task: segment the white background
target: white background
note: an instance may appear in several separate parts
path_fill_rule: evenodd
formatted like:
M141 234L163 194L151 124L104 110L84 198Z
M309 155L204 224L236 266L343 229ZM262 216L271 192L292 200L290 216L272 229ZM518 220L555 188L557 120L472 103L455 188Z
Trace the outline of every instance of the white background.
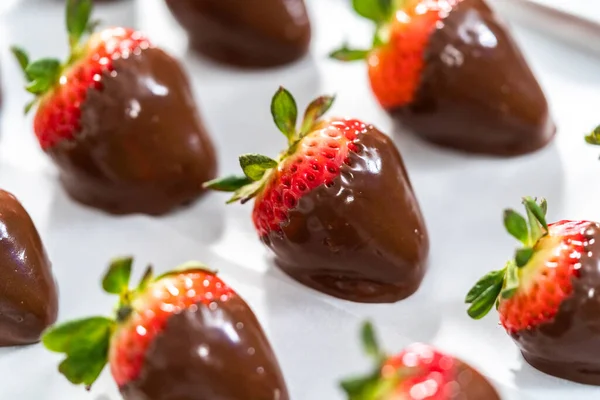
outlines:
M237 154L251 152L275 155L285 143L270 121L269 100L280 83L292 90L301 106L321 93L337 93L337 100L330 114L353 116L372 123L392 135L406 163L429 228L432 249L428 274L418 294L395 305L366 305L349 303L322 295L293 282L273 267L268 251L258 241L250 221L251 206L224 206L225 195L211 193L189 209L159 219L142 216L112 217L71 202L56 183L56 171L35 143L30 118L24 118L21 111L28 98L18 69L6 50L8 44L17 43L30 50L34 57L65 55L66 50L62 6L51 0L1 1L0 38L4 103L0 120L0 186L16 194L30 211L45 241L60 288L60 320L110 311L114 300L101 294L98 283L109 257L134 253L140 270L148 261L163 271L189 259L199 259L220 270L224 278L249 302L262 322L277 353L294 400L343 399L335 384L339 378L369 368L358 347L357 329L364 317L376 320L387 348L396 351L414 340L431 343L470 362L490 378L505 399L583 400L599 398L600 389L571 383L541 374L527 365L500 326L494 313L479 323L468 319L462 299L469 288L484 272L502 266L517 244L502 230L501 213L506 206L518 207L522 195L547 196L551 219L566 218L600 220L600 149L585 145L582 135L600 122L600 59L549 41L543 35L515 25L515 34L546 92L559 130L556 140L545 149L529 156L507 159L477 157L442 150L419 141L404 132L394 131L392 121L378 106L369 91L364 64L341 65L326 59L326 54L346 39L358 45L369 42L370 25L354 17L347 7L348 0L309 0L315 37L309 58L284 68L257 72L240 71L217 65L186 52L185 37L162 5L162 0L141 0L98 7L98 12L107 24L136 24L147 31L155 41L183 60L190 74L202 115L218 149L221 173L237 172ZM55 370L59 357L36 346L0 350L0 399L34 400L115 400L119 398L107 370L90 393L70 385ZM600 5L592 0L544 0L573 9L600 21Z

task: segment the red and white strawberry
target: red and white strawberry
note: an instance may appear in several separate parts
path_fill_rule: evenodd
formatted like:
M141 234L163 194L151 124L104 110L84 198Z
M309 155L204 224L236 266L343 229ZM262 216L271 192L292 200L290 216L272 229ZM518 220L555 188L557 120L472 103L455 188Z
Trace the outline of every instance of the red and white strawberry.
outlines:
M69 195L81 203L115 214L141 213L159 215L193 202L204 192L202 184L216 176L216 155L210 139L201 121L185 71L179 62L161 49L153 46L143 33L128 28L116 27L92 33L96 24L91 20L92 0L67 0L66 18L71 53L65 61L47 58L31 62L26 52L18 47L11 49L23 69L27 84L26 89L35 96L26 111L37 105L33 126L40 145L56 164L60 174L60 181Z
M400 124L426 140L444 146L465 151L498 155L516 155L537 150L550 141L556 129L549 117L548 105L545 96L516 43L485 0L352 0L356 13L376 24L372 48L357 50L346 45L330 54L332 58L343 61L367 60L371 88L377 100Z
M432 346L416 343L409 346L398 354L391 356L383 353L380 349L371 323L364 323L361 334L365 352L375 360L375 369L364 377L353 378L342 381L341 385L349 400L451 400L458 399L481 400L500 400L499 396L490 383L474 369L460 360L441 352Z
M46 150L65 140L72 140L80 130L81 108L85 102L90 90L103 90L102 76L104 72L113 70L113 61L152 45L143 33L132 29L119 27L106 29L86 37L95 27L96 22L90 20L92 9L92 0L67 0L67 20L66 21L69 38L70 54L65 62L50 57L31 62L25 50L15 46L12 47L12 51L22 68L27 82L26 90L35 96L34 100L27 105L26 112L37 104L37 109L34 120L34 130L42 149Z
M113 378L125 399L183 398L191 400L203 400L209 398L243 399L245 394L273 400L288 399L287 390L274 354L256 318L246 303L213 272L197 262L190 262L171 272L153 278L152 268L148 267L137 288L129 289L129 283L133 261L130 257L113 260L101 286L107 293L120 296L116 311L112 317L94 317L68 322L51 328L43 334L42 342L49 350L65 354L66 358L60 363L59 370L71 383L92 386L108 361ZM215 377L226 375L235 380L235 384ZM163 397L168 393L184 397Z
M504 223L509 233L524 244L503 269L491 272L482 278L470 291L465 300L470 306L467 313L474 319L481 319L496 305L502 325L519 347L526 361L539 370L558 377L586 384L600 385L600 335L598 329L600 318L600 276L599 272L600 248L600 227L599 223L583 220L562 220L548 225L545 218L547 205L545 199L538 202L526 196L523 200L527 215L526 219L511 209L504 212Z
M333 97L319 97L307 107L300 128L296 130L297 106L290 93L281 87L272 99L271 110L276 125L287 138L288 148L275 159L257 154L242 155L239 161L245 176L232 176L208 182L205 186L217 190L235 192L229 202L255 200L252 218L259 237L274 251L279 266L292 277L309 286L334 296L360 302L393 302L409 296L418 288L424 273L428 247L428 238L422 217L401 157L391 140L372 126L355 119L337 118L320 119L333 103Z

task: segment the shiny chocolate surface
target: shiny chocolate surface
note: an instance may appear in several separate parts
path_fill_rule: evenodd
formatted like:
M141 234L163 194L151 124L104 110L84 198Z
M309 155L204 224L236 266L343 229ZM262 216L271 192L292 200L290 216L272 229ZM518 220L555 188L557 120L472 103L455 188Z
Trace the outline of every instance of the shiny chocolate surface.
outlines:
M246 67L267 67L285 64L300 58L308 51L311 37L311 31L309 19L303 0L165 0L168 6L176 18L188 33L191 46L201 54L224 63Z
M429 244L427 232L421 212L401 157L391 139L370 125L365 133L359 135L356 143L359 152L349 152L349 163L342 166L340 174L329 187L322 185L302 196L297 206L289 212L289 223L282 227L282 233L272 232L262 240L275 252L277 263L288 275L306 285L330 295L351 301L373 303L394 302L408 297L417 290L425 273Z
M120 389L126 400L289 400L285 382L272 349L258 321L249 307L242 299L234 295L225 301L217 300L207 306L201 303L169 318L166 328L154 341L147 352L140 376L134 381Z
M420 86L411 105L390 111L400 123L418 136L436 144L464 151L503 156L518 155L535 151L546 145L554 136L556 129L549 115L548 104L544 94L515 41L484 0L463 0L447 14L431 37L425 56L425 64Z
M80 133L72 141L64 141L46 151L60 168L60 179L69 195L77 201L115 214L140 213L158 215L194 201L203 191L202 184L216 175L216 159L214 149L198 113L188 80L179 62L158 48L149 48L113 62L115 71L105 73L102 79L103 88L99 90L90 89L82 110Z
M526 360L534 367L548 374L580 383L595 385L600 385L600 225L596 223L590 223L585 230L585 252L581 254L579 277L573 279L573 293L561 305L558 313L552 322L543 324L529 331L522 331L512 335Z
M0 265L0 346L9 346L35 343L39 341L42 331L56 321L58 309L58 299L56 286L51 269L51 265L37 230L27 212L16 198L8 192L0 190L0 253L2 261Z

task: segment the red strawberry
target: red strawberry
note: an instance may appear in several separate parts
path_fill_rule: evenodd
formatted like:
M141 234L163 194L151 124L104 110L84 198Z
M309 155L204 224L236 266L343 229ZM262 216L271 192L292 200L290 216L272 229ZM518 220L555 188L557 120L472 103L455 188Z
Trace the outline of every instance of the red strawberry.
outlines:
M455 358L442 353L433 347L423 344L416 343L411 345L396 355L388 356L380 351L371 323L367 323L363 326L361 334L365 351L376 361L376 366L373 372L363 377L344 380L341 385L350 400L453 400L458 399L481 400L500 400L498 394L488 381L470 366Z
M93 0L67 0L66 24L69 36L70 54L65 62L46 58L31 63L24 50L14 47L13 52L23 69L28 82L26 89L36 97L26 108L38 105L34 120L34 129L41 147L59 166L61 182L71 197L85 204L116 214L137 213L162 214L193 201L203 192L202 183L215 177L216 165L214 150L199 117L186 75L178 62L159 48L154 47L142 33L127 28L115 27L91 34L95 24L90 21Z
M563 220L550 224L546 224L545 215L547 206L545 200L538 202L526 196L523 201L527 214L527 220L513 210L505 210L504 223L509 233L526 246L516 251L515 259L509 260L503 269L486 274L471 290L466 297L466 302L471 305L468 312L471 317L477 319L484 317L495 304L499 312L501 324L521 348L524 356L534 367L551 374L580 382L600 385L600 350L600 336L597 329L600 312L600 278L598 274L598 250L594 245L598 239L598 224L588 221L573 221Z
M288 399L287 390L274 354L256 318L246 303L212 272L195 262L188 263L174 271L154 278L149 266L139 286L131 291L128 286L133 259L115 259L101 285L107 293L119 295L120 299L114 318L96 317L79 320L51 328L43 336L43 343L49 350L67 354L59 369L73 384L92 385L108 361L114 379L125 399L153 398L179 398L203 400L209 398L245 399L249 398Z
M366 302L393 302L411 295L418 287L425 271L424 263L428 252L428 238L421 214L401 158L391 140L371 126L357 120L340 118L320 119L334 101L331 97L320 97L308 106L300 129L296 130L297 107L293 97L283 88L274 95L271 108L275 123L288 139L288 149L282 152L277 160L257 154L242 155L239 162L246 176L218 179L205 185L211 189L235 192L230 202L255 198L253 221L260 238L276 253L278 263L286 273L305 284L329 294L350 300Z
M331 57L344 61L367 60L371 87L378 101L402 123L426 139L442 145L468 151L507 155L528 152L540 148L552 138L555 129L548 117L548 106L544 95L515 43L484 0L354 0L353 5L357 13L375 23L376 27L372 49L354 50L345 46L331 53Z

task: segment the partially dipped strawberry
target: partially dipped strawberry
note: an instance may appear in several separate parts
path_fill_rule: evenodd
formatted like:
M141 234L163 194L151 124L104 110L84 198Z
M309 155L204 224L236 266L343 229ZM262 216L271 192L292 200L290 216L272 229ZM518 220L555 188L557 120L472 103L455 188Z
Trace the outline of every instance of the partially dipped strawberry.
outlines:
M288 139L288 148L275 159L255 154L242 155L239 162L246 176L218 179L207 184L211 189L236 192L231 200L245 202L255 197L253 221L260 239L272 249L282 270L302 283L333 296L360 302L395 302L408 296L417 290L425 272L425 263L428 251L428 237L421 213L400 155L391 140L372 126L355 119L334 118L320 119L333 102L333 98L325 96L315 100L307 108L300 129L296 129L297 107L291 94L282 88L273 97L271 109L275 123Z
M511 209L504 212L504 223L509 233L523 243L524 247L517 251L514 258L508 261L504 268L487 274L470 290L465 301L471 305L467 313L476 320L483 317L496 305L501 323L520 348L525 359L534 367L544 372L577 382L600 385L600 297L600 226L595 222L562 220L548 225L545 218L547 205L545 200L537 201L526 196L523 201L527 215L526 219Z
M151 44L144 34L127 28L117 27L90 34L96 24L91 19L92 0L68 0L66 22L71 52L65 62L48 58L31 62L24 50L14 47L13 51L24 71L28 91L35 96L28 109L37 105L34 121L34 129L41 147L55 162L59 168L61 181L69 195L80 202L113 213L136 213L161 214L193 201L203 192L202 183L214 177L216 169L214 149L200 119L186 75L178 61Z
M465 151L498 155L515 155L535 151L550 141L556 130L549 116L547 100L516 43L503 25L484 0L352 0L357 13L375 23L376 29L372 49L354 50L345 46L330 55L342 61L367 60L371 87L380 104L402 124L424 139L440 145Z
M391 356L381 351L371 323L365 323L362 328L361 335L365 352L375 360L375 368L369 373L362 377L356 377L342 381L341 386L349 400L500 400L499 396L491 384L478 372L467 364L428 345L417 343L411 345L399 353Z
M59 367L59 371L74 384L92 385L108 362L114 379L125 400L157 400L178 399L195 400L218 399L245 400L249 399L288 400L287 389L275 356L259 323L248 305L213 272L196 262L190 262L176 270L153 278L151 267L147 269L138 287L134 289L129 288L132 258L123 258L114 260L102 283L105 292L120 296L114 317L94 317L66 323L52 328L44 334L43 343L49 350L64 353L66 357Z

